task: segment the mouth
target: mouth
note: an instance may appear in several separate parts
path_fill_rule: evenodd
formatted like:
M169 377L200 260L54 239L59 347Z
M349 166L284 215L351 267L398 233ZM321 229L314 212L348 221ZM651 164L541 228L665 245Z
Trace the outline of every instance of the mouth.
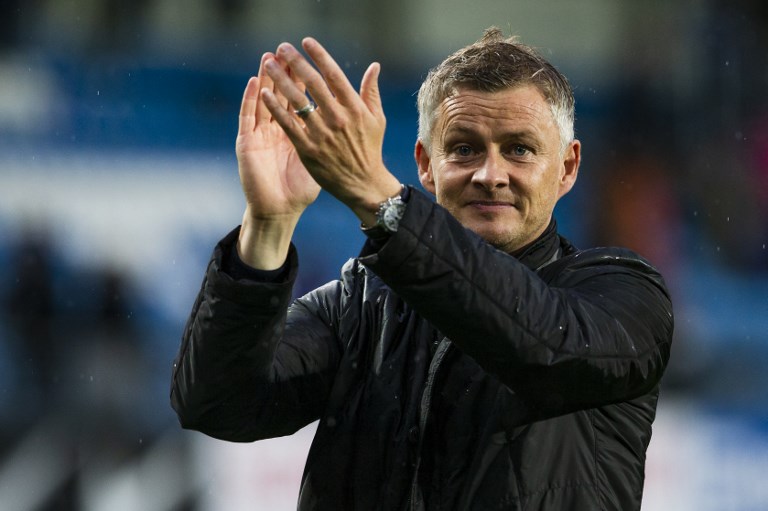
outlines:
M468 201L467 205L476 210L483 212L494 212L505 211L515 207L514 203L506 201L479 200Z

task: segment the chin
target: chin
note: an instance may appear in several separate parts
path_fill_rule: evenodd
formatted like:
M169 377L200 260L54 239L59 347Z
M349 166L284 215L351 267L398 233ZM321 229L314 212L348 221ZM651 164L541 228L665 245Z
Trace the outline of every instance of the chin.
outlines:
M514 225L514 219L508 219L503 222L497 218L492 221L488 221L484 219L456 217L463 225L474 232L491 245L501 250L509 252L508 246L514 247L519 240L519 234L509 227Z
M475 232L483 238L487 242L496 248L505 251L511 251L507 248L515 244L515 236L508 232L475 230Z

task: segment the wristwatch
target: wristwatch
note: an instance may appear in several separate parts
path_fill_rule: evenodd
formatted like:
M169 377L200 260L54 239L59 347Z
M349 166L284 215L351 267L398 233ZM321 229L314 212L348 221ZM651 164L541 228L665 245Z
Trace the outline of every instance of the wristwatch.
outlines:
M376 224L371 227L363 227L364 232L373 234L379 232L387 235L397 232L400 222L405 212L406 203L403 200L402 193L390 198L379 204L376 214Z

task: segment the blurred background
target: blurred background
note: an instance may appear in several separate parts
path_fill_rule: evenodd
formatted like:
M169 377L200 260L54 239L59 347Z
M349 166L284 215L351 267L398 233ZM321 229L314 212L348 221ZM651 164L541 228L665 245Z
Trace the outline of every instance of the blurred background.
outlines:
M449 53L479 38L484 28L495 25L537 47L570 78L577 97L577 134L584 146L579 183L555 212L562 232L580 246L618 244L636 249L663 270L673 294L676 313L676 338L648 457L644 511L766 510L768 502L768 300L768 4L755 0L542 1L438 0L3 0L0 4L0 510L295 510L299 481L314 425L290 437L245 445L230 444L180 430L168 401L171 367L183 327L214 244L239 223L243 205L233 151L240 97L263 52L312 34L330 49L356 85L371 60L382 62L381 84L388 121L385 163L403 182L418 185L412 153L416 132L415 92L427 71ZM342 262L358 253L362 240L355 217L324 194L301 221L296 239L302 267L297 295L336 277Z

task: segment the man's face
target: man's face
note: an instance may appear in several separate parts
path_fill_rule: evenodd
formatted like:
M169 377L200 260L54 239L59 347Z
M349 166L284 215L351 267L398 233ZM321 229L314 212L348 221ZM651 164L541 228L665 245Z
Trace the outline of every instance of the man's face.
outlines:
M437 202L447 209L464 225L501 250L512 252L534 241L547 227L557 200L571 189L576 179L580 158L580 143L574 140L562 154L560 134L548 104L536 87L525 85L492 93L463 89L440 104L429 151L417 141L415 153L422 185L436 196Z

